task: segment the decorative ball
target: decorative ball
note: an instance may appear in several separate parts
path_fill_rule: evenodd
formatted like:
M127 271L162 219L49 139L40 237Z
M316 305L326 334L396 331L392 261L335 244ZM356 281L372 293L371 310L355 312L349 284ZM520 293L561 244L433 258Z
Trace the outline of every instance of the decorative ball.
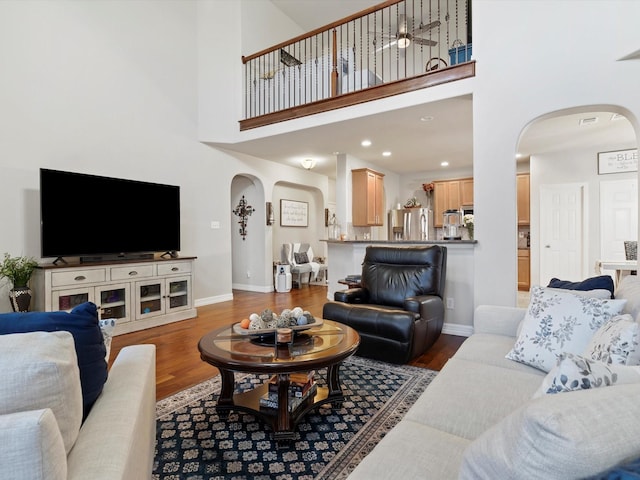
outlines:
M258 321L260 320L260 316L256 313L252 313L249 317L249 320L252 321Z
M308 320L306 316L302 315L301 316L297 318L297 325L306 325L308 322Z
M296 308L292 309L292 315L296 318L300 317L303 313L303 309L300 307L294 307Z
M243 318L240 323L240 327L244 329L248 329L250 325L251 321L247 318Z
M250 324L249 329L252 330L259 330L263 328L262 324L262 320L258 317L259 318L250 320Z

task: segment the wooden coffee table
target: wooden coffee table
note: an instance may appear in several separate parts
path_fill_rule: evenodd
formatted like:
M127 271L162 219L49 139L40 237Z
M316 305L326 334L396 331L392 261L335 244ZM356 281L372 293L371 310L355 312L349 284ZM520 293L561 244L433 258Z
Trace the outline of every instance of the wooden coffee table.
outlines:
M198 345L202 360L218 368L221 375L222 384L217 406L218 413L225 417L231 409L245 411L257 416L270 425L274 433L274 439L279 442L295 439L295 427L309 410L326 403L341 404L344 398L339 376L339 368L342 361L355 353L360 343L359 334L350 327L336 322L324 320L321 326L297 332L290 343L278 344L268 335L258 337L237 334L232 327L225 327L211 332L202 337ZM290 412L289 405L289 374L326 368L326 387L318 387L316 392ZM267 383L249 391L234 394L235 384L234 372L276 375L278 380L277 385L278 409L260 407L260 397L268 391Z

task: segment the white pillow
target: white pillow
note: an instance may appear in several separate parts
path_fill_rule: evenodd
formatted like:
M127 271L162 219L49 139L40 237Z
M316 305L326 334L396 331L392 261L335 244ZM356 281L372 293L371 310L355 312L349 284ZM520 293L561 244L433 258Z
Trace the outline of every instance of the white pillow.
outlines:
M314 255L311 246L309 246L306 252L310 263L314 261Z
M618 315L612 318L597 331L590 341L583 354L585 357L603 362L608 364L629 365L640 365L640 324L636 323L628 313L624 315Z
M463 455L459 478L463 480L492 479L529 479L566 480L590 477L640 455L640 383L591 390L579 391L563 395L546 395L528 402L488 429L468 445Z
M531 300L519 334L512 350L505 357L547 372L557 364L559 356L564 353L581 354L596 331L611 318L621 312L626 300L618 300L589 298L561 291L549 290L535 285L531 290Z
M534 393L533 399L548 394L553 394L581 390L585 390L628 383L640 383L640 367L636 366L608 365L599 361L592 360L579 355L567 354L562 356L557 366L552 369L545 377L539 389Z
M636 275L627 275L622 279L615 292L615 298L620 299L627 299L627 303L623 309L623 313L627 313L631 315L635 321L640 321L640 276Z
M0 414L50 408L55 416L64 443L66 454L70 451L77 438L82 421L83 407L79 369L73 336L68 331L46 332L35 332L0 335L0 370L2 377L0 384Z

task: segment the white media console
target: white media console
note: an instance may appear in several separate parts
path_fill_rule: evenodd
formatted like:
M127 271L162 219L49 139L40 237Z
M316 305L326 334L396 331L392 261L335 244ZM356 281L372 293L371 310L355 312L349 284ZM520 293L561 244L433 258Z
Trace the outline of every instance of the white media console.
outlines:
M101 319L116 318L116 335L144 329L177 321L197 317L197 312L193 304L193 265L196 257L162 258L157 257L149 260L68 264L56 265L52 264L42 265L37 268L32 279L32 286L35 310L44 311L68 310L88 300L98 305Z

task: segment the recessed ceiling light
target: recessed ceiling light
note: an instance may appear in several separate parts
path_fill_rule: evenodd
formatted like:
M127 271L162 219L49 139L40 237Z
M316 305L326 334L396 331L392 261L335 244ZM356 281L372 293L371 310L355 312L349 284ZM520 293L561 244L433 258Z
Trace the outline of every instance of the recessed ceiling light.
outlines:
M420 118L420 121L424 122L428 122L434 120L434 117L432 116L424 116Z
M388 157L391 156L391 152L389 151L386 151L382 152L382 154L384 157Z
M361 144L363 147L367 147L371 146L372 142L370 140L366 140L366 139L362 141Z
M523 155L520 153L516 153L515 158L517 159L522 158Z
M331 153L334 155L338 155L341 153L339 151L335 151Z
M449 166L449 162L448 161L444 161L439 164L443 167L445 167Z

